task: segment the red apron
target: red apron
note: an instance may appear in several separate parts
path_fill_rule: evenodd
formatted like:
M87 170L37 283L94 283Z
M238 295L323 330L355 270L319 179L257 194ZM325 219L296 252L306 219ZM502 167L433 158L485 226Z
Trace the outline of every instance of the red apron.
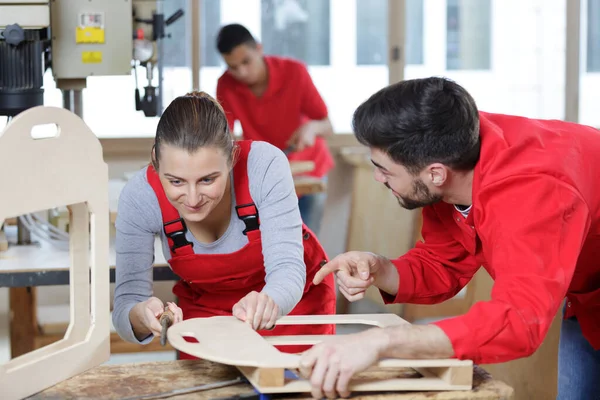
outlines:
M239 141L240 151L233 172L237 216L244 221L246 228L243 232L248 238L248 244L239 250L230 254L195 254L191 244L185 237L187 229L175 207L168 201L158 175L151 165L147 169L147 178L157 196L161 210L165 231L171 251L171 259L168 261L172 269L181 279L175 284L173 291L183 312L184 319L215 316L232 315L232 307L249 292L254 291L260 292L265 284L265 271L262 250L258 211L250 195L247 172L247 159L252 141ZM303 297L289 315L306 315L335 314L336 297L333 275L329 275L320 285L313 285L312 280L316 272L328 259L327 255L314 234L303 224L304 259L306 266L307 277ZM259 332L262 336L297 335L319 335L335 333L335 325L293 325L289 326L278 326L269 331L265 330ZM282 351L295 353L304 351L311 346L283 346L277 348ZM180 359L190 359L194 357L180 352Z

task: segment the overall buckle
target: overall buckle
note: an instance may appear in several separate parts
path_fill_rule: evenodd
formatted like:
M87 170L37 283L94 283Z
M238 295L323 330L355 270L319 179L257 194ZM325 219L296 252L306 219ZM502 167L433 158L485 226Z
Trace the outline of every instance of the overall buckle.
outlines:
M235 207L238 218L242 220L245 223L246 227L242 233L245 235L251 231L258 230L260 226L259 219L258 211L254 203L250 203L248 204L239 205ZM254 213L247 215L240 215L239 208L245 208L247 207L254 207L255 211Z
M171 246L171 249L174 253L176 249L193 244L188 241L185 235L187 230L187 227L184 220L181 218L177 219L166 223L164 223L163 229L167 237L172 240L174 246ZM171 232L167 232L167 226L177 223L181 223L181 228Z

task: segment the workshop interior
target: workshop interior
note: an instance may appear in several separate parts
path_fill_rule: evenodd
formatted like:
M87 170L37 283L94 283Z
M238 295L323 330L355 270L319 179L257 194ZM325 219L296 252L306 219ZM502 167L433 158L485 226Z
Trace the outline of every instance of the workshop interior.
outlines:
M600 88L600 0L352 0L0 0L0 133L27 111L40 107L64 108L81 120L98 139L108 174L108 214L110 257L114 255L115 225L119 193L137 171L149 163L158 121L171 100L193 90L202 90L215 97L218 78L228 67L215 46L219 29L226 24L239 23L247 27L261 44L265 54L295 58L305 64L327 107L334 134L325 138L335 163L326 180L304 176L302 171L294 177L297 190L325 196L318 237L330 258L347 251L370 251L390 257L399 257L421 240L421 211L407 210L375 179L369 154L352 133L352 115L357 106L382 86L408 79L442 74L456 80L472 93L479 107L487 111L569 121L600 127L598 104ZM68 334L74 313L69 277L72 212L70 203L20 215L9 215L0 225L0 374L3 363L56 344ZM338 295L337 314L394 314L411 323L421 324L463 314L476 302L487 299L493 281L483 269L456 297L438 305L384 304L379 291L370 289L361 301L350 303ZM515 399L556 398L556 351L560 328L557 317L542 347L528 359L480 367L515 390ZM178 352L162 337L148 345L135 345L121 340L111 325L109 360L101 364L108 366L174 361ZM176 279L160 253L155 261L153 293L165 301L176 301L172 291ZM56 125L43 123L33 135L43 139L61 135ZM367 328L357 323L338 326L338 334L358 332ZM112 306L115 280L112 268L109 297ZM159 319L165 332L171 314ZM237 122L233 133L239 138L243 130ZM1 196L9 196L12 188L3 186ZM13 174L18 174L22 167L16 163ZM64 161L50 156L50 163ZM16 267L13 259L25 260ZM219 382L205 389L221 387Z

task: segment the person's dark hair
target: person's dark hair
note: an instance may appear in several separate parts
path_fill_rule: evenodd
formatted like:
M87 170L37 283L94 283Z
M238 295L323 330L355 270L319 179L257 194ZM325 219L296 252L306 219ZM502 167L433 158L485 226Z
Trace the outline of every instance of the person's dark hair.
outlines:
M230 165L234 160L234 142L229 130L228 122L222 106L212 97L206 93L194 91L174 99L164 111L158 123L153 150L154 154L152 161L154 168L158 170L160 158L161 145L169 145L186 150L192 153L203 147L215 147L221 149L228 158Z
M242 25L238 24L230 24L222 27L219 32L217 38L217 48L220 54L229 54L238 46L244 44L252 47L256 47L257 43L255 39L249 31L249 30Z
M475 101L465 89L447 78L431 77L422 79L405 80L382 89L374 94L357 108L353 116L352 126L356 137L361 144L385 152L391 159L407 168L413 174L417 174L430 163L439 162L457 171L467 171L474 168L480 156L479 115Z

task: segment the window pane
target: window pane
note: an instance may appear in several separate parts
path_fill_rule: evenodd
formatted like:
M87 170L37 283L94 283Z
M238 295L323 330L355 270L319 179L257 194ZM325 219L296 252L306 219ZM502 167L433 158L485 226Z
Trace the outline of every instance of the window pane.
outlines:
M265 53L295 58L301 60L309 65L330 65L330 59L330 2L326 0L261 0L261 39Z
M387 64L387 8L388 0L356 0L357 11L356 16L357 65L380 65Z
M201 19L201 28L201 66L220 66L221 58L216 48L216 39L221 23L221 5L220 0L203 0L201 3Z
M187 50L188 42L184 39L189 37L190 33L188 30L190 27L186 22L189 18L187 7L187 0L170 0L163 3L163 9L165 20L175 13L179 8L186 13L180 19L165 28L164 49L164 67L182 67L187 66L191 63L188 59L189 53Z
M387 31L388 21L387 10L388 0L356 0L357 4L356 36L357 40L357 65L380 65L387 64ZM422 0L406 0L406 22L405 51L407 64L423 64L423 12L424 6Z
M407 64L423 64L423 34L424 6L422 0L405 0L406 24L406 56Z
M446 56L447 70L490 70L491 26L491 0L447 0L447 38L446 43L447 49Z
M600 72L600 0L588 0L587 21L587 72Z

